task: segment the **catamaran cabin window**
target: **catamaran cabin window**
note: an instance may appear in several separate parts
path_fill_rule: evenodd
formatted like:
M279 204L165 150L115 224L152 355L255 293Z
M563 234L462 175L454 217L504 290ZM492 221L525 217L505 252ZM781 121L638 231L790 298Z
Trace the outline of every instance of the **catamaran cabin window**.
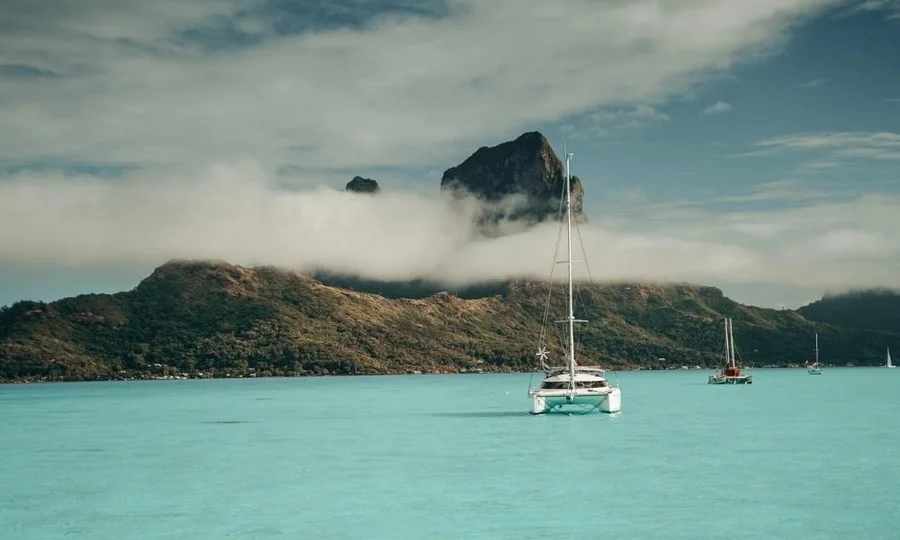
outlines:
M566 382L546 381L540 386L544 389L568 389L568 383Z

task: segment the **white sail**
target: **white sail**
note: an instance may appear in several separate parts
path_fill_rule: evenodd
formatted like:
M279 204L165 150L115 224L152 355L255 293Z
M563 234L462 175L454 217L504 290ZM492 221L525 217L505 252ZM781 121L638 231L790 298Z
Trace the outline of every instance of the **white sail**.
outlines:
M894 367L891 360L890 352L889 348L887 348L886 367L891 368L893 368Z

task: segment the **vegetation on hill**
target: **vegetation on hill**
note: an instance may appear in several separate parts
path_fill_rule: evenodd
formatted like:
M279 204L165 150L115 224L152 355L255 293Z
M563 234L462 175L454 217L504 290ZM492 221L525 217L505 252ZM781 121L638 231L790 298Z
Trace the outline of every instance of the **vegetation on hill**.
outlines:
M50 303L22 301L0 309L0 380L86 380L131 377L189 376L195 377L393 373L472 370L499 371L532 369L547 291L546 284L518 281L472 289L463 298L445 292L414 298L395 298L328 285L310 277L271 268L250 269L222 263L174 261L161 266L131 291L110 295L89 294ZM810 358L814 325L796 312L768 310L740 305L723 296L719 289L689 285L639 285L609 284L580 292L590 325L580 338L579 355L586 361L617 369L716 365L721 357L723 316L733 317L738 352L746 365L800 365ZM893 341L900 350L900 335L870 330L844 329L829 324L817 324L824 363L880 364L885 346ZM561 349L552 348L552 358L561 363ZM560 313L563 297L554 306Z
M826 323L845 328L875 330L885 332L900 332L900 292L886 289L872 289L868 290L853 291L837 295L827 295L821 299L798 309L799 313L809 320Z

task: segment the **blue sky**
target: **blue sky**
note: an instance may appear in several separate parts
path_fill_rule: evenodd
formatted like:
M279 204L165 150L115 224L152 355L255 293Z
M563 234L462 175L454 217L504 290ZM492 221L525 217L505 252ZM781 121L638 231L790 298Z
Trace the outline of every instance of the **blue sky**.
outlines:
M892 0L707 0L649 1L345 1L168 0L152 3L93 0L62 4L52 14L25 1L3 3L0 32L0 306L24 298L49 300L78 293L127 290L169 258L218 258L245 265L324 266L386 278L426 276L465 281L520 275L542 276L550 231L539 230L486 244L469 242L466 226L436 198L441 172L482 147L540 129L561 153L564 137L575 156L573 172L584 180L590 226L584 231L593 274L608 279L687 281L717 285L739 301L772 307L802 305L830 290L881 285L900 287L900 177L900 69L900 2ZM379 179L385 195L362 200L337 192L356 173Z

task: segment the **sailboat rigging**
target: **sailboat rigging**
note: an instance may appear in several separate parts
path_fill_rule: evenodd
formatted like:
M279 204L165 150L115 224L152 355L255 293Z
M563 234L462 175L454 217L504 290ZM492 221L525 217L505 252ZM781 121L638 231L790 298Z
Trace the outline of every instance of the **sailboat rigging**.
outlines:
M566 367L551 367L546 363L550 353L544 343L548 335L545 331L550 307L550 296L549 292L541 330L537 355L544 373L544 378L539 388L534 388L529 385L529 395L532 400L531 414L540 414L555 412L578 412L582 414L597 410L608 413L620 412L621 406L621 388L610 384L605 377L605 370L595 366L582 366L577 363L575 355L575 323L587 323L588 321L574 318L574 303L573 257L572 248L572 209L570 163L572 155L566 148L565 175L564 189L565 195L567 242L567 260L557 261L558 247L554 257L554 264L567 263L567 288L566 319L557 322L566 324L567 334L564 347L565 351ZM552 268L549 285L552 291ZM587 264L586 255L583 261L577 261Z
M808 368L808 373L814 375L822 375L822 370L821 366L819 362L819 353L817 333L815 335L815 360L813 364Z
M747 374L742 372L736 361L736 352L734 343L732 319L726 317L725 322L725 360L724 367L714 374L709 376L708 384L752 384L752 375Z

